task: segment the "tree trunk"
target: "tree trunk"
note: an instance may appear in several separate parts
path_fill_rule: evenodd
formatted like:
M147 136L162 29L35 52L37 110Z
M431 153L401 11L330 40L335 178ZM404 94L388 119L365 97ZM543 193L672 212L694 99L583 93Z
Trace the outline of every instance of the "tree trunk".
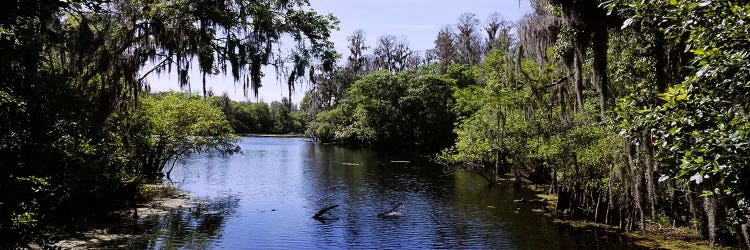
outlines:
M582 45L576 45L574 53L574 86L576 94L576 109L579 113L583 111L583 99L582 95L583 75L582 73L583 69L583 50Z
M632 180L630 177L630 173L631 171L629 161L626 161L626 166L621 168L620 169L620 175L622 179L623 185L622 192L623 190L624 196L623 203L620 203L618 210L620 210L619 218L620 228L625 230L627 227L625 220L627 215L630 213L630 206L632 198L631 185L632 187ZM623 212L622 210L623 204L626 210ZM626 142L626 148L628 145Z
M501 154L499 148L498 150L497 148L496 152L496 156L494 170L494 176L495 180L499 179L500 160Z
M740 232L742 236L744 244L747 249L750 249L750 219L746 219L745 222L740 225Z
M607 55L609 34L607 28L602 24L598 31L594 33L593 40L593 51L594 63L593 67L594 85L599 86L600 98L600 112L603 117L608 108L609 104L609 95L607 87L608 87L607 67Z
M711 247L715 246L717 237L718 228L716 210L717 210L716 205L716 201L709 196L705 196L703 200L707 219L707 230L709 242Z
M634 203L638 211L640 228L641 230L645 230L645 220L643 204L643 186L644 181L642 168L638 166L637 162L639 161L635 158L636 150L635 146L632 142L628 142L628 166L632 171L632 182L634 183L632 192L633 192Z
M596 202L594 214L594 222L598 223L599 219L599 212L601 200L602 199L601 194L600 192L597 192Z
M607 200L608 198L605 219L605 224L609 224L610 222L610 218L609 214L610 212L613 208L614 199L612 191L612 182L614 181L613 176L613 167L610 167L608 183L607 188Z
M206 98L207 98L206 80L206 72L203 72L202 75L202 83L203 97Z
M559 102L561 109L561 117L563 121L567 121L567 115L565 97L565 85L563 84L558 85L559 97L560 98Z
M650 133L646 133L645 139L642 144L645 148L645 152L646 156L645 161L646 172L647 186L646 185L647 190L648 198L652 220L656 221L656 207L658 206L657 191L657 179L655 175L654 160L653 161L654 154L653 149L653 145L651 145L651 138Z

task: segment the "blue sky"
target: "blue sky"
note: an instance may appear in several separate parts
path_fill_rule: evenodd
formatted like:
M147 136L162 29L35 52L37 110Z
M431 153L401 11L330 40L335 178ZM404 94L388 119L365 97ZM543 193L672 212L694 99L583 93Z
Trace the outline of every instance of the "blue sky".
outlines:
M346 0L310 0L311 8L321 13L331 13L340 19L340 30L334 32L332 38L338 52L346 55L347 37L357 30L362 29L366 34L366 41L368 45L373 45L377 38L383 35L393 35L406 38L412 49L422 51L432 48L438 31L442 26L455 24L460 15L468 12L476 14L479 21L484 22L491 13L497 12L507 20L515 22L521 18L524 14L530 11L529 0ZM231 77L215 76L207 78L207 88L213 90L215 94L227 93L234 100L248 100L255 101L255 97L251 93L248 99L244 97L241 86L235 86ZM269 69L263 80L263 86L259 92L259 100L267 102L278 100L287 95L286 84L282 83L276 79L274 71ZM153 91L179 90L176 74L164 74L147 77ZM297 87L292 96L293 101L298 104L305 92L310 86L304 84ZM192 87L193 91L201 90L201 76L197 74L191 74Z

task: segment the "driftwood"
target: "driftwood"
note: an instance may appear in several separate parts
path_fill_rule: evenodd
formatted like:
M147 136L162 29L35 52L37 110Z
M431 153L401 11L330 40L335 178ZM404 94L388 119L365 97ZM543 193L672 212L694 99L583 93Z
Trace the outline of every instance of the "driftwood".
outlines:
M327 218L323 217L324 214L330 210L331 210L339 206L340 205L334 205L321 209L311 218L313 218L317 220L327 220Z
M391 216L393 212L394 212L403 204L401 203L397 203L393 208L388 211L381 213L376 216L381 217Z

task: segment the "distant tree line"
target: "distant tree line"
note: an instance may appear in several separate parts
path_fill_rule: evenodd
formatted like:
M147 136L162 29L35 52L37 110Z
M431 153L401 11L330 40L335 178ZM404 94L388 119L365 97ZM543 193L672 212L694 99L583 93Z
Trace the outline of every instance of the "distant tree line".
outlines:
M303 134L307 122L304 118L304 113L298 109L296 104L291 103L288 98L283 97L281 101L274 101L269 104L264 102L248 102L231 100L227 95L211 97L212 103L221 109L235 133L240 134Z

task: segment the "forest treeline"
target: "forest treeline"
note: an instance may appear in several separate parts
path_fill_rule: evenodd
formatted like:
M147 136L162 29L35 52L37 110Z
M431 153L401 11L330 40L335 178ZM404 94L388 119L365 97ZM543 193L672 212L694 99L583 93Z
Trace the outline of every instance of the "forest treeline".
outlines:
M234 132L238 134L303 134L306 126L306 120L302 111L300 111L296 104L290 102L287 97L283 97L281 101L274 101L270 103L260 102L234 101L226 95L210 97L212 104L220 108L225 115Z
M331 31L337 27L337 18L312 11L307 1L246 0L232 1L170 1L148 0L123 1L85 0L21 0L5 2L0 11L0 103L0 205L0 248L24 248L33 242L45 246L59 230L74 230L108 211L133 206L140 199L138 190L142 183L161 181L161 177L169 174L176 161L192 153L208 151L230 153L237 152L235 130L253 132L285 132L296 130L301 124L278 123L275 117L260 123L250 119L267 119L270 115L293 116L290 104L287 109L276 108L284 104L259 105L246 103L227 103L208 98L206 76L221 74L231 76L246 94L258 94L265 65L274 65L288 80L289 88L313 73L330 70L335 56L330 38ZM149 94L148 76L160 73L175 73L181 86L202 85L203 97L172 93ZM190 71L200 72L200 79L189 79Z
M418 144L441 150L435 158L439 163L478 172L492 181L507 173L519 181L550 185L549 192L558 195L557 211L565 216L616 226L626 230L648 230L650 226L681 226L694 228L713 244L725 244L750 248L748 192L750 188L750 139L750 84L750 5L741 1L715 0L679 0L663 1L531 0L533 11L516 23L510 23L495 14L482 23L474 14L463 14L455 25L444 26L436 36L434 48L425 52L413 51L406 40L384 35L368 47L363 30L349 36L349 55L333 71L315 76L316 85L306 96L301 106L310 120L306 134L323 141L360 145Z

